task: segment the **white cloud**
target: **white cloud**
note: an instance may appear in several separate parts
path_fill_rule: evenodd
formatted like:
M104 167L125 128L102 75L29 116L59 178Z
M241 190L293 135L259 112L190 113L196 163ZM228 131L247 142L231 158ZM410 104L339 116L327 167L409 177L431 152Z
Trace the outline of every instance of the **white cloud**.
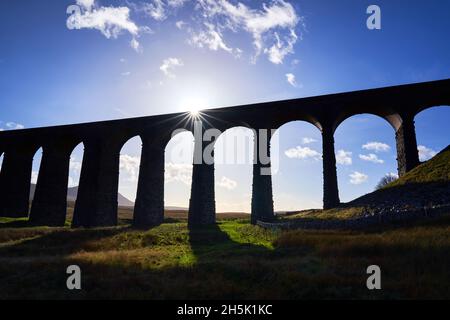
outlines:
M34 171L33 169L31 177L31 182L32 184L36 184L38 179L38 171Z
M181 30L186 24L184 21L180 20L181 21L177 21L176 24L175 24L177 28Z
M69 172L68 187L73 187L78 185L82 166L81 162L77 160L77 157L73 155L70 159Z
M336 162L341 165L351 165L352 163L352 152L343 150L341 149L336 152Z
M356 185L362 184L368 180L368 175L367 175L363 173L357 172L359 171L354 171L349 175L350 177L350 183Z
M311 138L307 137L303 137L302 140L302 144L310 144L315 142L318 140Z
M191 184L192 176L192 165L188 164L178 164L169 162L165 164L165 183L174 182L181 182L185 184L185 185L189 185Z
M128 71L126 72L122 72L121 75L124 76L128 76L132 73Z
M80 12L74 12L67 20L67 26L71 29L81 29L85 28L98 30L107 38L117 38L120 33L124 30L135 36L139 33L139 27L132 21L131 21L129 16L130 10L128 7L101 7L97 9L84 10Z
M148 15L154 19L158 21L163 21L167 19L169 14L171 12L167 9L180 7L189 0L151 0L151 1L143 3L141 9L143 11Z
M287 54L293 53L293 48L298 38L295 32L295 28L300 20L291 4L283 0L273 0L270 4L262 3L262 9L256 9L250 8L242 3L233 4L227 0L199 0L197 8L201 10L201 14L203 18L207 18L209 22L214 24L216 31L227 30L234 32L244 30L252 35L255 52L253 62L262 52L268 55L268 60L275 64L279 64L283 62L284 58Z
M369 142L363 145L362 148L367 150L371 150L377 152L386 152L390 150L390 146L387 144L380 142L376 142L372 141L374 142Z
M184 65L181 59L175 58L168 58L164 60L162 66L161 64L160 69L165 75L166 76L170 78L175 78L175 74L172 71L177 67L182 66Z
M288 54L293 53L293 47L297 40L297 36L293 30L290 31L290 37L286 37L284 41L280 39L279 35L275 32L276 43L269 48L264 49L264 51L268 56L270 61L275 64L282 64L285 56Z
M161 21L166 19L167 18L166 13L164 8L164 4L162 0L154 0L150 3L146 4L147 6L146 10L149 15L156 20Z
M95 2L95 0L77 0L76 3L80 6L84 7L85 9L89 10L94 6Z
M130 45L134 50L139 51L140 47L139 43L136 38L143 32L148 32L150 28L144 27L138 27L135 22L130 19L130 10L127 6L115 7L110 6L106 7L97 7L94 0L77 0L78 10L69 9L68 12L69 16L66 22L67 27L72 30L87 29L93 29L98 30L107 38L117 38L121 33L125 31L129 33L133 36Z
M130 181L133 182L137 181L139 172L140 159L139 157L135 157L125 154L121 154L120 157L120 170L121 168L123 174L126 181Z
M69 176L68 181L68 186L69 188L77 186L78 184L73 177Z
M220 181L217 185L226 189L231 190L235 189L237 186L237 182L231 179L224 176L223 175Z
M233 53L233 49L226 45L224 41L221 33L213 24L205 22L204 24L207 30L203 30L197 33L193 33L191 40L190 38L190 43L195 45L201 48L207 47L211 50L216 51L221 49L227 52Z
M306 159L311 158L315 160L320 160L321 156L321 154L315 150L312 149L308 147L304 147L298 146L294 148L291 148L285 151L285 155L289 158Z
M418 148L419 156L419 160L421 161L425 161L435 156L437 153L436 151L432 149L422 145L419 145Z
M137 52L141 52L142 50L142 48L140 44L136 39L137 38L133 38L130 42L130 46Z
M384 163L384 160L377 158L379 157L375 154L371 153L367 155L365 155L359 154L359 158L362 160L371 162L380 164Z
M69 169L74 173L79 174L81 171L82 164L81 162L76 160L76 157L72 156L70 160Z
M298 84L297 84L295 75L291 73L288 73L284 76L286 76L286 79L289 84L294 87L298 87Z
M391 177L397 179L399 178L399 175L397 173L391 172L389 174L388 172L385 176Z
M5 125L7 130L25 129L25 126L19 123L13 122L6 122ZM4 128L0 128L0 131L4 131Z

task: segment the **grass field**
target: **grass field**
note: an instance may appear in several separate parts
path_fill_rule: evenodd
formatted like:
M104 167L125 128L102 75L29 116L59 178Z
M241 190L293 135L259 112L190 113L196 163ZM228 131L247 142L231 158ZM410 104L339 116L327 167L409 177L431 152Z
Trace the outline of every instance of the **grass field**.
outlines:
M0 299L28 298L83 299L117 298L136 299L432 299L450 299L450 213L439 218L412 222L398 226L391 225L364 231L278 231L268 230L249 224L249 214L237 213L217 213L218 224L208 227L191 230L186 226L187 211L168 211L165 215L165 224L148 230L134 230L130 228L133 212L132 208L119 208L119 227L88 229L69 229L74 203L69 203L68 220L64 228L31 227L25 219L0 218ZM428 205L449 203L450 146L446 149L385 188L361 197L336 209L324 210L312 210L289 214L280 219L348 219L361 216L369 208L396 207L400 209ZM82 291L69 291L66 287L66 267L72 264L79 265L82 271ZM381 269L382 290L368 290L366 286L367 275L366 270L369 265L378 265Z
M324 231L269 231L249 224L248 220L238 216L222 217L216 226L190 231L181 213L169 213L166 224L146 231L135 231L125 224L117 227L85 230L81 229L36 227L10 228L11 223L27 223L23 221L0 220L0 299L26 298L37 299L47 298L66 299L88 298L185 299L311 299L320 298L333 299L450 298L450 217L445 217L435 220L383 231L373 230L364 232ZM82 291L70 291L66 289L66 267L71 264L80 265L82 272ZM382 272L382 290L369 291L366 287L366 267L372 264L380 265Z

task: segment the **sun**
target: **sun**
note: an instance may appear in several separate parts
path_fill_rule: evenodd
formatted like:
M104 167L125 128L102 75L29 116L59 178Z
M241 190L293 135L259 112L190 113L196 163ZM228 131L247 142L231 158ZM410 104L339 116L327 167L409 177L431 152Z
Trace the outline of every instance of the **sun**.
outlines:
M206 98L198 96L189 96L182 100L181 106L182 110L188 111L191 115L192 116L197 117L200 113L200 111L207 108L208 106L208 102Z

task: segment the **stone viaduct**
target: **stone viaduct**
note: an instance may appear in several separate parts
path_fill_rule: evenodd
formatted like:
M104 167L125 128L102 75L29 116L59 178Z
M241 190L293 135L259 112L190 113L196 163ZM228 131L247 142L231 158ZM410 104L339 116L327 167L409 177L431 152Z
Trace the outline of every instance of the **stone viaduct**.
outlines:
M30 185L33 155L42 146L43 152L34 198L29 215L31 223L39 225L64 225L67 208L67 191L70 156L75 146L83 142L84 150L78 195L75 205L72 227L112 226L117 224L119 163L120 150L125 142L138 135L142 140L142 150L137 194L134 211L134 225L140 227L159 225L164 219L164 164L165 147L175 129L193 130L192 119L186 112L128 119L0 132L0 155L5 154L0 174L0 216L17 217L28 217ZM288 122L298 120L306 121L317 127L322 133L323 175L323 208L331 208L340 205L338 191L334 142L334 131L344 120L354 115L366 113L382 117L394 128L396 140L398 171L401 176L419 164L414 122L415 115L427 108L450 104L450 79L436 81L296 99L232 107L203 110L201 114L203 128L216 128L223 132L231 127L242 126L255 129L254 145L259 146L259 129L276 129ZM189 218L189 224L193 226L215 223L214 164L199 163L193 165ZM251 209L252 222L269 221L274 217L271 175L259 175L261 167L267 167L270 171L270 163L262 163L256 158L254 163ZM195 142L195 148L204 148L204 143Z

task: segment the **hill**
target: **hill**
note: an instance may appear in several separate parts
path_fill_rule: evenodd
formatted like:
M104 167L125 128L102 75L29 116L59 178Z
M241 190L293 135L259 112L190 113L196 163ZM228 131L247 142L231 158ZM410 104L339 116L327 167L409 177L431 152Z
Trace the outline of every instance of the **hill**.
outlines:
M366 206L387 207L395 208L399 209L404 208L411 208L430 207L440 205L450 204L450 146L448 146L434 157L418 166L400 178L380 189L349 202L347 205L352 206Z
M128 199L124 196L122 194L118 193L118 205L122 207L133 207L135 203ZM68 189L67 196L67 200L70 202L75 202L76 198L77 198L78 188L77 186L73 187L69 187ZM31 201L34 197L35 190L36 186L35 184L31 184L30 189L30 199Z
M439 207L445 207L450 205L450 146L447 147L431 159L421 164L400 178L380 189L360 197L350 202L341 204L339 208L324 210L307 210L294 214L288 215L288 219L304 218L319 219L352 219L361 217L380 216L390 214L400 214L413 211L433 209Z

